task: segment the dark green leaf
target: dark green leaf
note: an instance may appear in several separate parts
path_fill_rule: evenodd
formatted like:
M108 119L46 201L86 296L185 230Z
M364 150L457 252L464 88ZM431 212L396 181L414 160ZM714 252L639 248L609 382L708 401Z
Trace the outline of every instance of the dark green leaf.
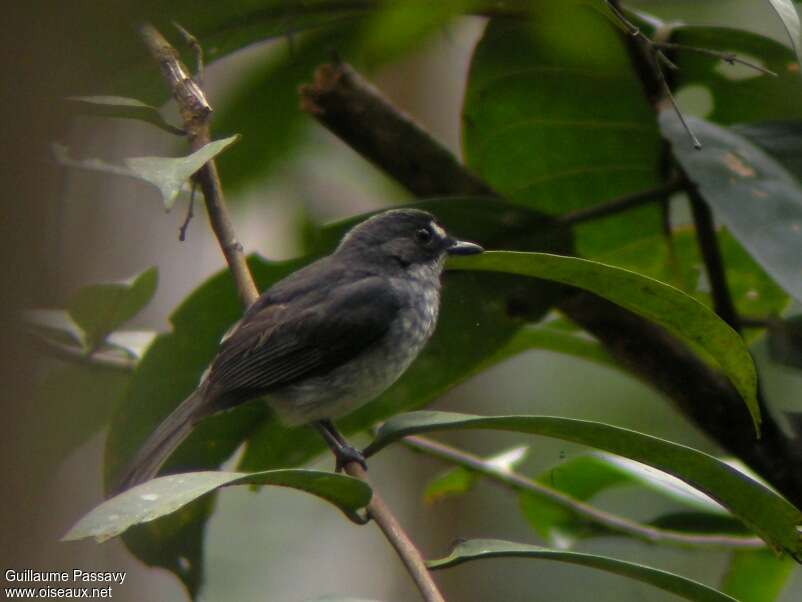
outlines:
M188 156L176 158L166 157L132 157L124 160L124 166L114 165L99 159L71 159L65 146L53 145L54 158L64 166L136 178L147 182L157 187L161 193L165 209L170 210L183 186L196 171L239 139L237 135L211 142Z
M91 285L81 289L73 296L68 304L69 314L85 335L86 348L94 349L105 340L108 335L137 314L152 298L156 291L158 280L157 268L153 267L123 282Z
M654 187L660 183L658 175L660 141L654 113L633 70L624 39L609 19L583 2L546 2L537 4L536 17L529 21L501 19L491 21L473 55L463 110L463 134L466 162L472 169L509 200L551 214L560 214ZM654 204L576 228L578 254L589 256L624 245L639 237L660 233L660 210Z
M594 447L641 462L675 476L719 502L753 529L773 547L785 550L798 557L802 554L802 541L796 527L802 522L802 513L778 494L710 455L684 446L630 430L599 423L565 418L533 416L502 416L484 417L453 413L420 411L393 417L380 428L373 443L365 450L366 456L372 455L390 443L408 435L436 431L472 429L500 430L549 436Z
M722 591L732 596L741 602L772 602L778 598L785 586L792 572L794 562L787 558L779 558L768 550L762 551L733 551L729 567L722 583Z
M674 287L630 271L578 258L536 253L502 252L486 252L477 256L453 259L449 266L456 269L498 271L541 278L579 287L597 294L631 311L663 326L670 332L701 347L715 359L742 395L758 429L761 415L756 400L756 375L754 365L741 337L709 309L694 299Z
M735 599L703 584L672 573L638 564L598 555L554 550L537 546L498 540L484 540L478 539L459 543L448 557L428 562L428 566L434 570L451 567L473 560L488 558L535 558L559 561L594 568L644 582L687 599L699 602L736 602Z
M157 478L137 486L103 502L77 522L64 537L66 541L92 537L101 542L120 534L133 525L154 520L177 510L198 498L224 486L239 485L275 485L293 488L315 495L337 506L345 512L353 512L367 505L372 495L370 488L365 482L351 477L317 471L291 469L247 473L206 471L173 475Z
M698 186L702 196L729 230L774 279L797 300L802 300L802 254L787 251L802 246L802 190L794 178L777 162L745 138L712 123L689 117L688 122L704 146L700 151L694 150L683 140L684 130L674 112L666 110L661 113L659 121L664 135L672 144L674 154L688 175Z
M185 131L168 123L161 114L159 109L136 99L116 96L77 96L66 99L77 105L80 112L93 116L132 119L149 123L163 130L176 135L184 135Z

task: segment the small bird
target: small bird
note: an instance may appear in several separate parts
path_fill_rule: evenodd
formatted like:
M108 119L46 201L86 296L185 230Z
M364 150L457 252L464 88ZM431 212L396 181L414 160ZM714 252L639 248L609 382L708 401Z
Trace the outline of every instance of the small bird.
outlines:
M364 457L341 436L331 422L377 397L399 378L423 348L435 329L440 303L441 276L447 255L470 255L484 251L479 245L458 240L449 235L430 212L412 209L396 209L377 214L348 231L334 252L283 279L265 291L223 338L218 353L195 390L154 431L133 458L116 488L120 492L154 477L162 465L201 419L263 396L285 425L314 424L335 454L337 472L353 460L365 467Z

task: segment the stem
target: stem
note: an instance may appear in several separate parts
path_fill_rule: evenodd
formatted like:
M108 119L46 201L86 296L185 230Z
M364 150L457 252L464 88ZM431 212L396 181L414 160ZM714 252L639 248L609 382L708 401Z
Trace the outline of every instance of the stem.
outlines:
M712 212L694 185L689 183L686 188L689 197L700 251L711 287L714 309L716 313L736 331L740 331L740 322L728 287L724 265L716 235Z
M550 487L512 471L504 470L470 453L421 436L406 436L401 442L409 448L455 465L471 470L515 491L525 491L545 498L573 512L615 532L624 534L653 543L664 543L682 546L726 548L754 549L765 548L765 543L760 538L747 536L692 534L658 528L642 524L614 514L603 511Z
M192 80L175 50L153 26L146 24L141 30L142 38L153 56L160 64L164 76L170 86L177 101L194 152L210 141L209 119L212 109L199 86ZM204 193L210 222L234 277L239 295L246 309L257 300L259 295L246 261L242 247L238 240L224 200L221 184L215 163L212 159L196 173L195 177ZM366 512L380 528L396 551L416 584L425 602L444 602L419 552L404 531L391 511L373 487L373 495ZM368 482L366 473L358 464L350 463L344 467L346 472L353 477Z
M646 204L655 200L660 200L675 192L683 189L682 181L678 179L673 179L660 186L647 190L617 198L599 205L566 213L556 217L557 223L564 225L575 225L609 216Z
M141 28L141 36L152 56L157 61L178 105L190 143L191 150L195 152L211 141L209 120L212 110L202 90L192 79L177 52L153 25L147 24ZM226 205L215 161L210 159L194 176L204 194L210 222L236 283L236 287L242 302L247 308L259 297L258 291L248 268L242 246L238 240Z
M133 372L137 364L136 360L103 351L96 351L90 354L78 347L52 340L51 338L33 333L32 337L36 344L44 352L58 359L75 363L127 372Z

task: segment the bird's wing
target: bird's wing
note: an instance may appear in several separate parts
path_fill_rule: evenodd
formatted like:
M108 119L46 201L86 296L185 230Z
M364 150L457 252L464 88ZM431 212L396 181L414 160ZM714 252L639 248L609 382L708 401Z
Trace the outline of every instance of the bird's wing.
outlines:
M353 358L368 349L384 335L401 307L401 301L393 289L383 279L374 276L333 287L321 295L315 294L312 302L295 302L264 304L258 311L250 312L224 342L209 374L209 380L221 394L233 393L244 396L257 396L314 374L323 373Z

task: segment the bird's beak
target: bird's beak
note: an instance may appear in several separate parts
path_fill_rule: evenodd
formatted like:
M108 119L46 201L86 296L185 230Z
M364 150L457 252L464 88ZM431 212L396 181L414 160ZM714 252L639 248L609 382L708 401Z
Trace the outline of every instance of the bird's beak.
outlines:
M449 255L470 255L482 253L485 250L480 246L474 243L465 241L453 240L446 250Z

